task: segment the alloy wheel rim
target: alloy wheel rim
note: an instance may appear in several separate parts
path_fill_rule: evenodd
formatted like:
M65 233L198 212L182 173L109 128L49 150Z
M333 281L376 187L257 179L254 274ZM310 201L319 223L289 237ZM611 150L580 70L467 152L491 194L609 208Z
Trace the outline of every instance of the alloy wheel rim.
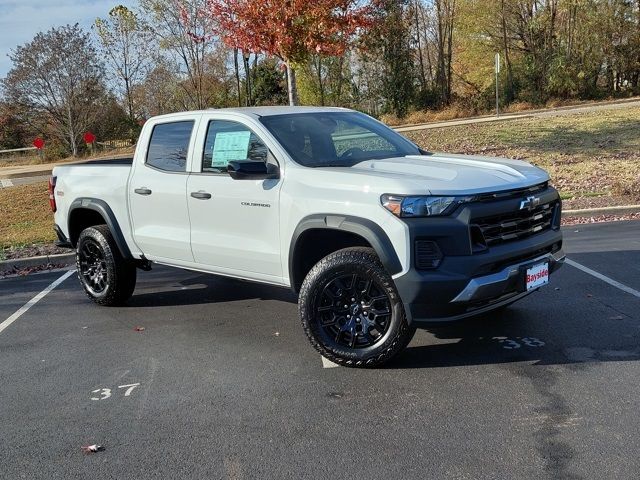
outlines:
M105 291L109 285L107 267L103 249L98 243L92 240L86 240L82 245L79 251L80 271L84 284L90 291L93 295L98 295Z
M323 332L329 341L337 346L355 349L367 348L380 343L389 329L392 313L391 300L381 286L370 277L366 278L358 274L348 273L334 278L327 282L322 289L316 309L316 318Z

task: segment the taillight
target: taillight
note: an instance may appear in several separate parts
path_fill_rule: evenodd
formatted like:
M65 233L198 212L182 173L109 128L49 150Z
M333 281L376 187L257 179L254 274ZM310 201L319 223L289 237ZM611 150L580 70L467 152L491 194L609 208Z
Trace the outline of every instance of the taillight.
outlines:
M49 178L48 187L49 198L49 202L51 210L55 213L57 209L55 197L55 189L57 177L53 176Z

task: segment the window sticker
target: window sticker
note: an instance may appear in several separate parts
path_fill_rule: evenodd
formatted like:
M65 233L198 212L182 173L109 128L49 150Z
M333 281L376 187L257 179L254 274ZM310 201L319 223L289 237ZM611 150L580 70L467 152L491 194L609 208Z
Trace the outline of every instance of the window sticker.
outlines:
M235 160L243 160L247 158L251 134L251 131L239 131L235 132L217 132L212 150L212 162L211 166L217 168L226 168L229 162Z

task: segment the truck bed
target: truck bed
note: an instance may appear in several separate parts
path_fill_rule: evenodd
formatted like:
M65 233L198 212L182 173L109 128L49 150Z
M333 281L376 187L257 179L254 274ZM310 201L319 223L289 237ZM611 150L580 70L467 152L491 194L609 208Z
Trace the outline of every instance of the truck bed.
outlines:
M128 245L134 244L130 234L128 210L127 189L129 177L132 166L132 158L119 158L110 160L106 159L94 160L89 162L73 164L63 164L54 168L53 173L57 180L56 188L57 192L56 199L58 211L55 222L65 235L69 238L67 214L74 201L84 199L97 199L107 205L123 230L123 234Z
M133 161L133 157L125 157L121 158L120 157L116 158L110 158L90 160L85 162L82 162L65 164L65 166L93 166L98 165L102 166L117 165L132 165Z

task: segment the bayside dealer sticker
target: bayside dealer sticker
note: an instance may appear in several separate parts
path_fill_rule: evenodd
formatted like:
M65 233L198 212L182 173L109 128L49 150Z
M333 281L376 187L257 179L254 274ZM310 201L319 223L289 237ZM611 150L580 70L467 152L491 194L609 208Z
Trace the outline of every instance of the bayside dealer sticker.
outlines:
M535 289L541 286L549 283L549 272L548 263L542 263L527 269L526 280L526 284L527 290Z

